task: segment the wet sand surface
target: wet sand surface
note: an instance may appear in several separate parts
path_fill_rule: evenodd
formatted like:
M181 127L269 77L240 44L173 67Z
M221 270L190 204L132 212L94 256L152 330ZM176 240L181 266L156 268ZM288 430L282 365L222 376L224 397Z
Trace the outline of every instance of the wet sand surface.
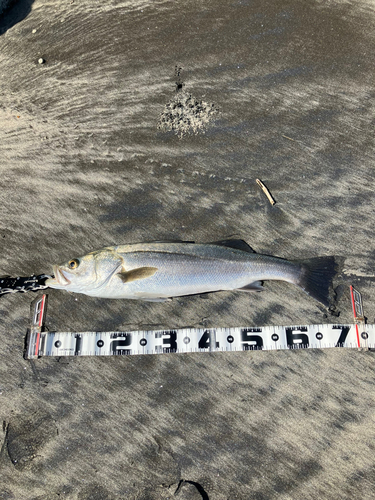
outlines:
M374 198L374 62L373 55L375 4L371 0L355 2L338 1L112 1L99 4L88 1L20 1L0 22L0 169L0 275L22 276L52 272L52 265L105 246L143 241L180 239L205 242L232 237L244 238L257 252L293 259L335 254L342 266L334 282L337 315L331 314L295 286L269 281L261 294L219 293L201 297L178 298L167 304L103 300L50 289L47 325L50 330L94 331L164 328L281 325L353 322L348 287L351 282L362 292L367 320L374 323L375 305L373 232ZM92 358L42 358L32 363L22 358L32 293L0 297L0 417L3 422L0 467L0 499L144 500L163 499L330 499L373 498L375 478L374 457L374 353L341 349ZM261 178L277 201L273 207L254 181Z

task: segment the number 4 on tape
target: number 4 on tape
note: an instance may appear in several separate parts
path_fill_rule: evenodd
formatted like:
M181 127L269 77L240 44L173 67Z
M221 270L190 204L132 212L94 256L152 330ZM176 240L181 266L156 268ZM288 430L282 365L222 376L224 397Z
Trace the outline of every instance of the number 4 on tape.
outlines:
M283 326L213 328L208 329L192 328L153 331L95 332L55 332L45 331L45 323L47 303L47 294L42 295L32 302L30 325L27 333L25 358L30 359L46 356L88 356L133 355L172 353L210 352L221 351L268 350L310 348L346 347L348 348L375 348L375 325L366 325L360 294L351 287L351 294L355 324L331 324Z

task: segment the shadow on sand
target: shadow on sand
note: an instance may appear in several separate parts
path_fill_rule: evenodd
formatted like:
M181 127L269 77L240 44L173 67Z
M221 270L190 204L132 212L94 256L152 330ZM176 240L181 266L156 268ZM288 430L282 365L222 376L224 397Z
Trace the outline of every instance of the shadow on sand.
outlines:
M7 30L11 28L16 24L26 18L31 11L31 7L34 1L34 0L18 0L14 1L9 1L10 6L1 14L0 12L0 35L4 34ZM1 1L0 3L0 9L1 7Z

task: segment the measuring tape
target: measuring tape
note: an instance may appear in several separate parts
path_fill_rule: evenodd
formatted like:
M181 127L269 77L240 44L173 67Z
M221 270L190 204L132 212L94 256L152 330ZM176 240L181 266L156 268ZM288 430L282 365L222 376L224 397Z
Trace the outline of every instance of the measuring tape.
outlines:
M249 350L276 350L285 349L342 347L370 349L375 347L375 325L365 325L361 297L359 293L351 287L351 292L355 324L324 324L314 325L214 328L207 329L201 328L166 329L154 331L146 330L115 332L43 332L46 314L47 294L34 300L31 305L31 323L27 334L25 358L31 359L43 356L90 356L135 355L171 353L213 352L229 352Z

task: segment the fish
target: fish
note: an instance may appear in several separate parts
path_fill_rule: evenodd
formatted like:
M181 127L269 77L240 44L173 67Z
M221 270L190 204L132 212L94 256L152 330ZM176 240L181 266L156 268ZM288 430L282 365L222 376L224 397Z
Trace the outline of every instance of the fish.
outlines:
M78 258L73 258L61 265L53 265L53 276L46 280L46 285L51 288L84 294L93 297L113 299L131 299L155 302L164 302L176 297L222 291L259 292L263 290L262 281L279 280L294 284L325 306L329 306L329 295L333 277L336 273L336 262L333 256L311 258L306 260L294 261L255 253L245 241L230 239L207 243L157 241L106 247Z

